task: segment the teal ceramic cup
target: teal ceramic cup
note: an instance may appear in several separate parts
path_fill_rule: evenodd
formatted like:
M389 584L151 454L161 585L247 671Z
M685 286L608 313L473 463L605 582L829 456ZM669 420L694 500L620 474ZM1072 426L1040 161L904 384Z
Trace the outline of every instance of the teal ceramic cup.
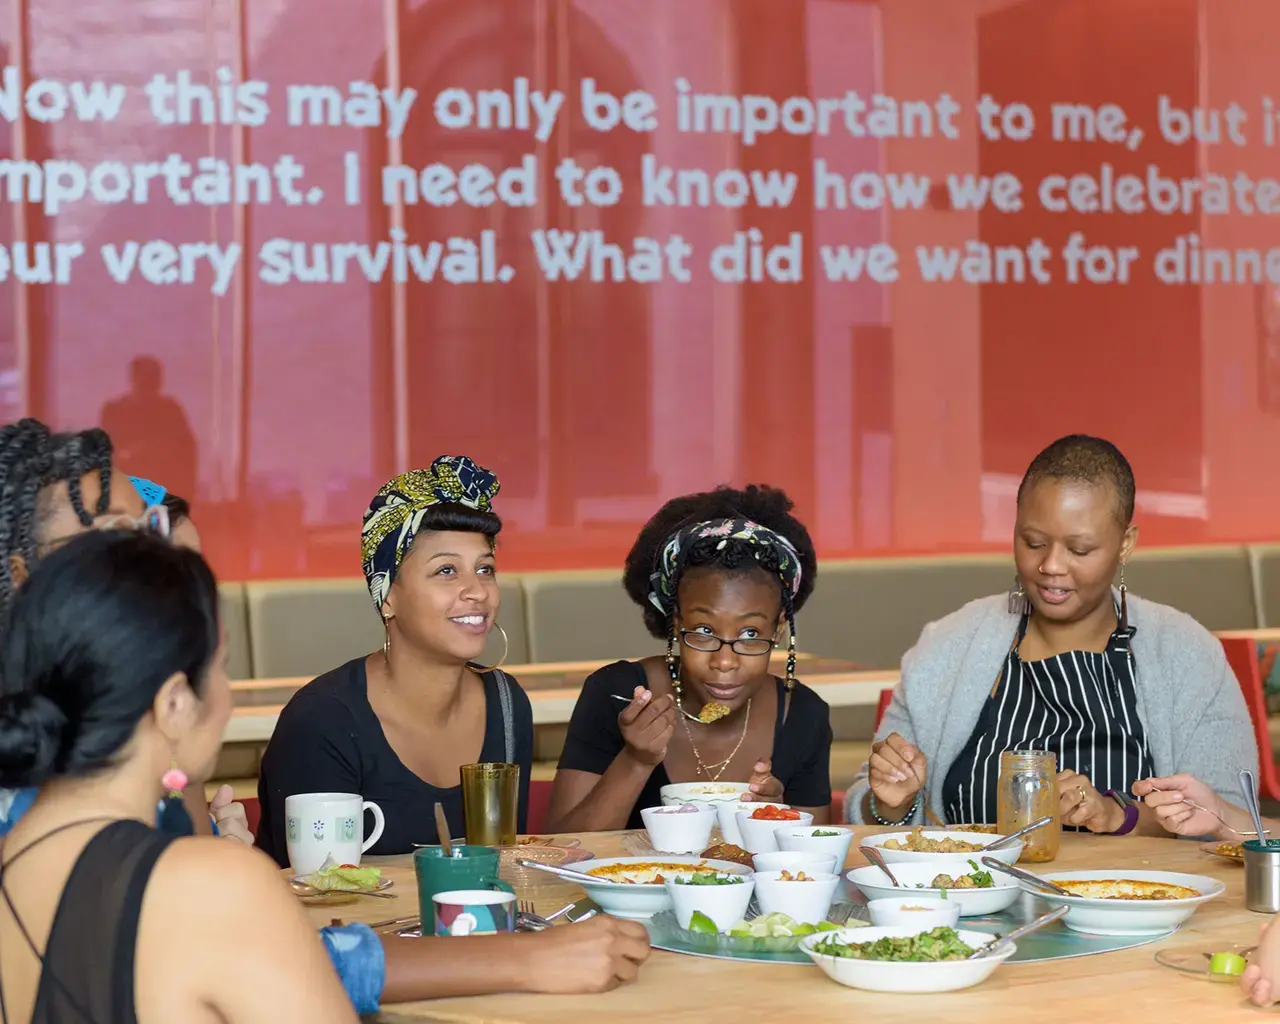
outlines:
M438 893L433 897L435 916L435 934L441 936L458 936L492 934L515 931L515 895L506 892L491 890L458 890Z
M466 890L498 891L514 895L512 886L498 878L500 855L498 850L490 847L454 844L451 857L446 857L441 846L429 846L416 849L413 856L423 934L435 934L436 920L434 898L438 893Z

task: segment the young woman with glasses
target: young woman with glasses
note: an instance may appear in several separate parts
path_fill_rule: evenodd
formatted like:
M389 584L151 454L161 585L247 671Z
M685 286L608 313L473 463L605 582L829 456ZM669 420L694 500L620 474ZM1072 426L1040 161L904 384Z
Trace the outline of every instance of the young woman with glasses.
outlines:
M642 828L639 810L660 804L660 787L673 782L750 782L749 799L783 801L813 814L816 824L829 822L831 728L827 703L795 679L796 615L813 591L817 557L805 527L791 515L792 503L782 490L751 485L744 490L726 488L677 498L664 505L642 530L627 559L623 582L629 595L641 607L648 632L667 645L663 655L605 666L587 679L572 716L551 794L549 830L560 832ZM772 675L770 655L781 644L787 647L784 679Z

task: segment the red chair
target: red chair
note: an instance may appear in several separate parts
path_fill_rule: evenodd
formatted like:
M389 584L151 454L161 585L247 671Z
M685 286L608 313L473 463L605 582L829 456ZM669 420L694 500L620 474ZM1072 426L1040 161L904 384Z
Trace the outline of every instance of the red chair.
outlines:
M552 783L548 781L531 780L529 790L528 822L526 826L527 834L535 835L543 833L549 805Z
M256 836L261 818L261 809L259 800L255 797L245 797L238 801L245 807L248 828L249 832Z
M1261 795L1271 800L1280 800L1280 782L1272 748L1264 687L1256 642L1250 637L1220 637L1227 660L1238 680L1253 723L1260 764L1259 788Z
M882 690L879 697L875 728L878 731L881 722L892 700L893 691L891 688Z
M846 791L832 791L832 801L830 807L830 820L834 823L839 823L843 822L844 816L844 807Z

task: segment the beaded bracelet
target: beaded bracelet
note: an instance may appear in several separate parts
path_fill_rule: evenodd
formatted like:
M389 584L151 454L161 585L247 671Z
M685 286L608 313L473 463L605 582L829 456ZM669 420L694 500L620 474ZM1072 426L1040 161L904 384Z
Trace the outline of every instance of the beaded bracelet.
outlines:
M872 817L877 824L884 826L904 825L914 816L922 801L923 791L919 790L908 810L899 821L889 821L879 813L874 793L869 793L869 807Z

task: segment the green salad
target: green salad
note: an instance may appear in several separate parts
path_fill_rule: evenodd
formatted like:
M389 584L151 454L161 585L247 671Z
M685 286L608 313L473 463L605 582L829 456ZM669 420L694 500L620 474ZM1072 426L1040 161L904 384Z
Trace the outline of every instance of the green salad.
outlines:
M743 878L739 876L725 875L717 875L706 873L699 873L686 877L678 877L674 879L675 884L684 885L724 885L739 884L743 882Z
M844 958L901 962L937 962L963 960L976 951L958 938L957 932L949 927L938 927L929 932L909 937L885 937L871 942L848 944L835 937L825 939L813 945L814 951L820 954Z

